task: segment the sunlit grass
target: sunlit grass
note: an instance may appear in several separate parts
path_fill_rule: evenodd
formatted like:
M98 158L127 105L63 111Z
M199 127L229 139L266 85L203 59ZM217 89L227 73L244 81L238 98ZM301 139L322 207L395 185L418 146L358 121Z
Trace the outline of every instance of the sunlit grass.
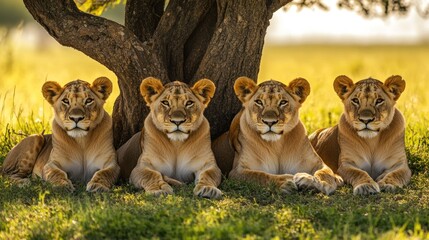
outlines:
M335 124L342 110L341 102L333 90L332 83L336 76L344 73L356 81L371 76L382 81L393 74L401 74L407 82L407 86L397 105L407 119L406 147L413 176L410 185L396 193L383 193L367 197L353 196L350 186L340 187L334 195L328 196L313 191L282 195L256 185L227 180L220 186L226 195L221 200L213 201L194 197L192 193L193 185L175 188L175 195L164 198L155 198L138 191L128 184L117 185L110 193L94 194L87 193L84 186L79 185L74 193L58 190L38 179L32 181L31 186L20 188L0 175L0 239L135 239L144 238L179 239L374 239L429 239L429 145L428 102L429 96L425 91L429 86L426 80L429 76L429 46L288 46L284 47L267 47L264 51L259 80L275 79L287 83L297 77L303 77L310 81L312 90L301 111L301 118L309 131ZM114 100L118 93L116 78L109 70L77 51L59 46L41 49L27 48L15 45L10 39L0 37L0 163L10 149L27 134L48 132L52 112L50 106L43 99L40 88L45 81L57 81L62 84L77 79L91 81L100 76L108 76L115 84L115 90L105 106L111 113Z
M14 123L18 120L17 115L18 111L20 116L27 116L32 115L36 120L41 122L50 121L53 115L50 106L44 99L41 92L41 88L44 82L49 81L55 81L63 85L70 81L79 79L87 81L91 83L98 77L105 76L112 80L114 87L113 93L106 103L106 108L111 111L116 97L119 93L116 76L110 70L83 54L73 49L61 46L57 44L50 46L41 45L31 46L23 44L15 44L12 38L0 33L0 109L1 113L0 120L0 126L4 127L5 123Z

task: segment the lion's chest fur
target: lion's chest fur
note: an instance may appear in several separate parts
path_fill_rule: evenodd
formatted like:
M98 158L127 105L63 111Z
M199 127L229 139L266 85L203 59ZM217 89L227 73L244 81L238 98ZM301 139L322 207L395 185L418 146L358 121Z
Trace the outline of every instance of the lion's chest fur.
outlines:
M109 157L104 154L99 152L89 152L85 151L79 153L73 154L68 161L66 161L62 164L62 168L67 174L69 178L73 181L81 182L86 183L90 181L96 171L101 170L104 166L105 162L104 162L99 159L105 159Z
M305 134L305 129L300 122L296 127L289 132L283 135L280 140L272 142L264 141L258 134L242 129L245 131L240 133L239 138L243 147L240 153L240 163L243 168L248 168L252 170L262 171L273 174L294 174L300 172L312 173L314 170L314 166L322 162L320 160L311 148L311 146Z
M383 131L377 136L373 138L367 138L365 139L360 137L349 128L344 127L344 122L342 122L340 126L340 134L339 139L341 151L340 155L340 159L343 159L348 162L352 162L356 167L365 171L375 180L387 170L392 168L396 164L406 161L405 147L403 137L404 130L402 127L400 131L389 131L389 128ZM391 125L398 124L396 119Z
M355 157L352 159L357 159L354 162L355 165L369 174L374 180L378 178L385 170L390 169L399 161L398 156L405 156L405 151L404 153L403 147L395 146L388 146L387 144L380 142L378 138L375 138L360 144L354 144L354 146L342 146L342 152L348 149L348 152L343 154L347 158Z
M194 174L197 170L202 168L201 162L196 161L196 157L178 149L169 149L158 155L158 161L152 162L153 167L164 175L177 180L184 182L192 182L195 178Z
M209 160L214 160L214 156L211 150L211 145L208 133L200 135L196 132L184 141L172 141L163 133L156 131L151 132L155 135L148 134L153 130L149 129L145 133L144 150L142 158L156 170L162 174L171 178L184 182L191 182L195 180L196 173L202 169ZM205 130L202 127L201 130Z
M86 137L80 138L69 138L65 133L57 131L53 138L53 149L49 157L49 162L56 162L63 171L67 173L67 177L71 180L77 182L88 183L96 172L115 160L114 158L115 154L113 146L112 139L107 137L112 133L109 131L101 131L96 134L91 134ZM62 139L59 135L63 135Z

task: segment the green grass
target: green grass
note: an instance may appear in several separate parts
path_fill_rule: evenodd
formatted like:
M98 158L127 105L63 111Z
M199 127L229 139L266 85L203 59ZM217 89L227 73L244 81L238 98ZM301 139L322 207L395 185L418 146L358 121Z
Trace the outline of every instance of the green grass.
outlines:
M388 193L365 197L353 196L350 188L343 187L330 197L314 192L300 192L289 195L283 195L252 185L241 182L225 181L221 186L225 194L224 199L215 201L192 197L192 185L175 189L176 195L163 198L155 198L136 191L128 185L116 186L111 193L93 194L85 193L83 185L73 194L56 190L39 180L34 181L31 187L21 188L13 185L6 179L0 179L2 190L0 196L1 206L0 221L0 239L18 238L35 238L39 239L62 238L68 239L75 238L100 239L111 238L123 239L152 238L216 238L220 239L233 238L315 238L382 238L389 239L394 236L428 238L429 215L428 204L428 190L424 188L429 182L424 176L418 174L406 189L394 194Z
M287 83L298 76L308 79L313 89L301 112L301 118L309 131L335 124L342 110L341 103L332 88L333 78L343 73L358 81L369 76L383 80L394 74L400 74L407 80L407 87L397 105L407 119L406 147L413 175L410 185L395 193L383 193L371 196L353 196L351 186L340 187L331 197L314 191L298 192L288 195L279 194L272 189L237 181L225 180L220 187L226 195L220 200L210 200L194 197L192 193L193 185L175 188L175 196L155 198L137 190L128 184L119 184L109 193L88 194L83 186L78 186L76 191L72 193L56 189L39 179L33 180L30 186L21 188L11 183L7 178L0 176L0 239L130 239L151 238L170 239L175 238L198 239L406 239L429 239L429 153L428 94L423 91L429 87L429 74L429 46L289 46L285 47L267 47L264 51L259 77L260 81L273 78ZM106 75L115 81L113 74L98 64L73 50L57 47L41 50L23 49L15 46L7 39L0 42L2 49L0 59L0 76L7 81L0 81L0 163L11 148L27 134L49 131L49 122L52 115L50 108L43 100L40 91L41 86L45 80L55 80L62 83L78 78L91 81L101 75ZM111 112L116 92L105 107ZM56 61L56 66L52 67L51 61Z

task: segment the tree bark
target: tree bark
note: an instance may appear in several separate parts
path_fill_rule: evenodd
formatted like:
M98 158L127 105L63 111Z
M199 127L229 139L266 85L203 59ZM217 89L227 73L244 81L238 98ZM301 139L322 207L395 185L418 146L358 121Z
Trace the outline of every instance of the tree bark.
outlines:
M145 0L147 1L139 0L129 0L126 2L125 19L125 25L129 30L133 32L138 39L143 42L150 40L163 14L164 0Z
M169 1L167 8L163 12L163 0L127 0L125 26L99 17L80 12L72 0L24 0L26 7L37 21L62 45L72 47L84 53L107 67L117 75L120 92L113 109L113 123L115 146L119 147L135 133L141 130L145 118L149 111L139 92L139 85L145 77L152 76L160 79L165 83L175 80L180 80L191 85L201 78L210 78L217 86L216 94L205 113L211 125L212 138L228 130L231 120L241 107L233 91L234 80L241 76L247 76L256 80L259 67L266 30L273 12L290 1L287 0L181 0Z
M212 138L215 138L224 132L229 129L229 125L235 115L240 110L241 105L234 92L233 87L235 79L241 76L247 76L256 80L259 69L265 35L272 13L268 12L264 1L254 1L238 0L231 1L225 0L219 0L217 3L217 19L216 28L214 32L205 54L191 83L205 77L213 80L217 88L214 98L206 110L205 114L211 125L211 132Z

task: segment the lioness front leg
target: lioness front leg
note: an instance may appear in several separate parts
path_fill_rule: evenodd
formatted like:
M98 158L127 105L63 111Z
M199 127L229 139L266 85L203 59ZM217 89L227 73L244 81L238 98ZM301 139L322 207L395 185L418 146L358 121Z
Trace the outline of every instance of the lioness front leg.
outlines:
M220 169L214 164L196 173L196 185L193 192L197 196L205 198L218 199L222 196L222 192L216 187L220 184L222 175Z
M96 172L95 173L90 182L88 182L86 189L88 192L109 191L112 187L116 181L119 175L120 170L118 165L115 159L109 166L103 169L101 169Z
M244 170L235 171L231 172L230 177L232 178L255 182L265 186L269 186L272 182L281 192L289 194L298 189L293 179L294 176L290 174L285 174L277 175L255 170L243 169Z
M350 183L353 187L353 195L365 195L379 193L380 189L379 185L368 175L368 173L350 164L341 164L338 170L339 175L343 178L345 182Z
M67 173L58 167L57 163L53 161L50 161L44 166L43 171L43 179L48 182L49 182L54 186L59 187L63 187L71 191L74 191L74 187L70 179L68 179Z
M137 166L132 170L130 177L130 182L136 187L140 189L144 189L148 193L157 196L164 195L173 194L173 190L171 186L166 182L164 180L161 173L146 166Z
M389 169L384 171L386 172L384 173L377 178L377 182L381 190L386 191L392 192L396 190L398 187L401 188L409 182L411 177L411 172L407 165L406 164L402 164L394 169Z

